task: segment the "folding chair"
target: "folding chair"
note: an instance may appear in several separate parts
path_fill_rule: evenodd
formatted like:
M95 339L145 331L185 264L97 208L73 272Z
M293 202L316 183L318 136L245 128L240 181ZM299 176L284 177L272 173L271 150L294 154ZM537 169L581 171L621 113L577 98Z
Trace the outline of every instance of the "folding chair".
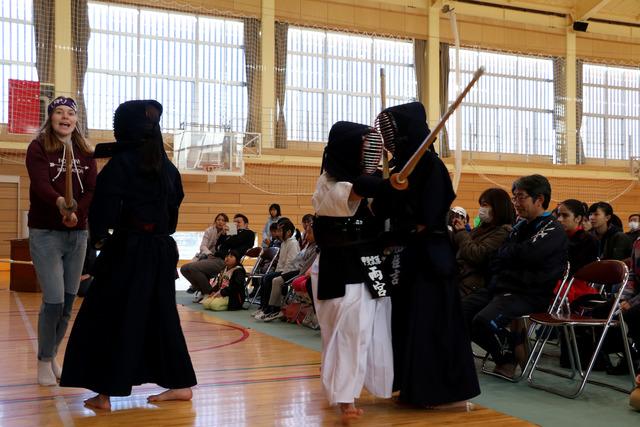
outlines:
M249 297L249 292L248 288L250 281L250 277L254 272L258 263L258 259L262 251L262 247L254 247L247 250L243 256L242 255L241 264L244 266L249 259L253 259L254 263L250 273L246 275L245 280L244 286L245 292L245 296L244 300L246 301Z
M251 272L247 277L245 287L246 288L248 287L248 283L254 279L258 280L259 285L258 286L253 297L249 303L248 309L251 305L255 304L256 298L258 297L262 284L262 277L275 269L276 263L279 252L279 247L270 247L262 250Z
M519 375L512 378L492 371L491 369L487 367L487 362L490 357L488 351L483 359L481 368L482 372L486 374L499 377L515 383L520 381L525 375L531 365L533 357L533 353L530 345L530 341L536 329L535 324L530 321L530 315L526 314L513 320L524 326L520 329L526 329L525 342L524 340L525 350L528 357L525 365L521 367L521 371ZM546 313L556 313L564 306L568 307L564 290L569 282L570 263L568 261L558 290Z
M629 271L625 263L615 260L594 261L583 267L575 273L568 285L562 290L565 298L568 293L574 280L582 280L595 287L602 286L614 296L612 305L607 317L602 319L573 314L568 310L564 304L560 304L556 312L537 313L530 316L530 320L534 323L543 326L543 332L538 338L532 351L533 362L527 378L530 385L567 398L577 398L582 392L587 382L605 386L627 393L631 390L611 384L589 380L593 367L607 335L609 328L620 326L623 340L623 345L630 373L631 389L635 386L633 365L627 335L627 328L620 310L620 298L627 284ZM577 388L567 390L540 384L534 380L534 374L536 370L543 370L537 366L552 330L559 328L564 331L568 344L572 375L562 375L571 379L577 378ZM602 327L602 332L587 366L586 372L582 370L575 331L575 327Z

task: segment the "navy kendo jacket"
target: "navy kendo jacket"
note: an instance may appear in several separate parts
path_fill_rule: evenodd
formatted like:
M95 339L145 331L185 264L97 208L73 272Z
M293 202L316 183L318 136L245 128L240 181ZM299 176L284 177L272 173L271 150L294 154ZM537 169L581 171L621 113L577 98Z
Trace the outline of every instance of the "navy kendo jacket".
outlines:
M498 250L490 265L491 277L489 288L496 292L513 292L519 294L541 296L546 295L551 297L557 281L561 279L565 270L568 257L568 239L562 227L551 214L545 214L528 223L524 219L517 223L504 243Z

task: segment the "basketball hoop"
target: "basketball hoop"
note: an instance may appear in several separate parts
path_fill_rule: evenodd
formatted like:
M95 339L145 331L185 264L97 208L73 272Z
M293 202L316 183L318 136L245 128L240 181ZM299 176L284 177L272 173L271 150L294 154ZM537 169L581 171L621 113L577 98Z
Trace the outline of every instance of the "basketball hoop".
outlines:
M255 156L260 154L261 135L257 133L236 132L224 127L195 124L185 124L183 129L176 133L174 137L173 154L173 160L181 173L192 174L220 175L225 176L239 176L244 175L244 163L245 151L247 156Z

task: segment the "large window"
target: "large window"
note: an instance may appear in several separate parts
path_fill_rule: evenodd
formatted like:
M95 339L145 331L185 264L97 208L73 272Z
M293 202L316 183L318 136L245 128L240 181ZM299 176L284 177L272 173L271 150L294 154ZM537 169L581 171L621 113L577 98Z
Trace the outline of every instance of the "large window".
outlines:
M222 19L155 10L116 6L99 3L88 3L91 34L89 46L89 61L85 84L89 128L111 129L114 109L122 102L133 99L157 99L164 107L162 123L164 129L178 129L184 124L195 124L218 127L235 131L244 131L247 114L247 97L243 43L243 22L236 20Z
M416 99L416 83L412 42L317 30L290 27L288 31L288 45L285 104L288 139L304 141L326 141L331 125L337 121L344 120L372 125L375 117L380 110L380 67L385 69L387 107Z
M586 157L609 159L627 159L631 156L640 156L640 69L627 68L588 64L583 64L583 117L580 134L584 144L584 153Z
M457 116L461 120L462 148L469 151L551 156L555 150L555 135L553 127L554 94L553 89L553 61L549 59L475 50L460 49L460 65L462 85L466 84L478 67L484 66L486 72L462 104ZM455 99L457 94L455 83L455 48L450 49L449 104ZM447 127L450 137L450 145L455 147L456 135L455 127L452 121Z
M36 58L33 19L32 0L1 0L0 5L0 34L2 34L2 42L0 48L0 123L8 123L8 79L14 79L38 81L35 65Z

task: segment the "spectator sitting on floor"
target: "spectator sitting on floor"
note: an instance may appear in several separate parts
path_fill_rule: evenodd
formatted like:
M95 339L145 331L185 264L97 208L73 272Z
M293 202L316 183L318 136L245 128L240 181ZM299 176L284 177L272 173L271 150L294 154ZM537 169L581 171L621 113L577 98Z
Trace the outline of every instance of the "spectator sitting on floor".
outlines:
M212 291L202 302L203 308L215 311L236 310L241 310L244 302L244 287L246 275L246 271L240 262L241 258L240 254L235 250L230 250L224 259L225 269L214 279L212 279Z
M271 293L272 283L273 279L282 275L282 273L292 271L292 263L296 256L300 251L299 245L294 235L295 227L291 221L287 218L281 218L278 223L279 227L281 228L283 241L278 256L278 260L275 272L268 273L262 278L260 290L260 309L253 314L254 318L262 320L261 318L269 314L268 305Z
M215 275L221 269L219 261L215 259L214 253L218 238L222 233L224 227L229 220L225 213L220 213L216 216L212 225L205 230L198 252L193 258L191 263L184 264L181 268L181 272L186 279L192 284L186 293L194 293L200 289L195 283L201 280L207 280Z
M512 190L514 206L518 215L521 219L514 227L508 238L498 250L490 265L491 278L486 288L479 289L463 299L462 304L464 316L471 334L472 340L490 353L496 364L495 372L506 377L514 377L516 362L522 364L525 358L523 342L524 338L519 330L510 332L507 328L513 320L521 316L546 310L552 297L554 287L566 268L568 239L562 227L546 210L551 198L551 187L548 180L539 174L520 178L513 183Z

